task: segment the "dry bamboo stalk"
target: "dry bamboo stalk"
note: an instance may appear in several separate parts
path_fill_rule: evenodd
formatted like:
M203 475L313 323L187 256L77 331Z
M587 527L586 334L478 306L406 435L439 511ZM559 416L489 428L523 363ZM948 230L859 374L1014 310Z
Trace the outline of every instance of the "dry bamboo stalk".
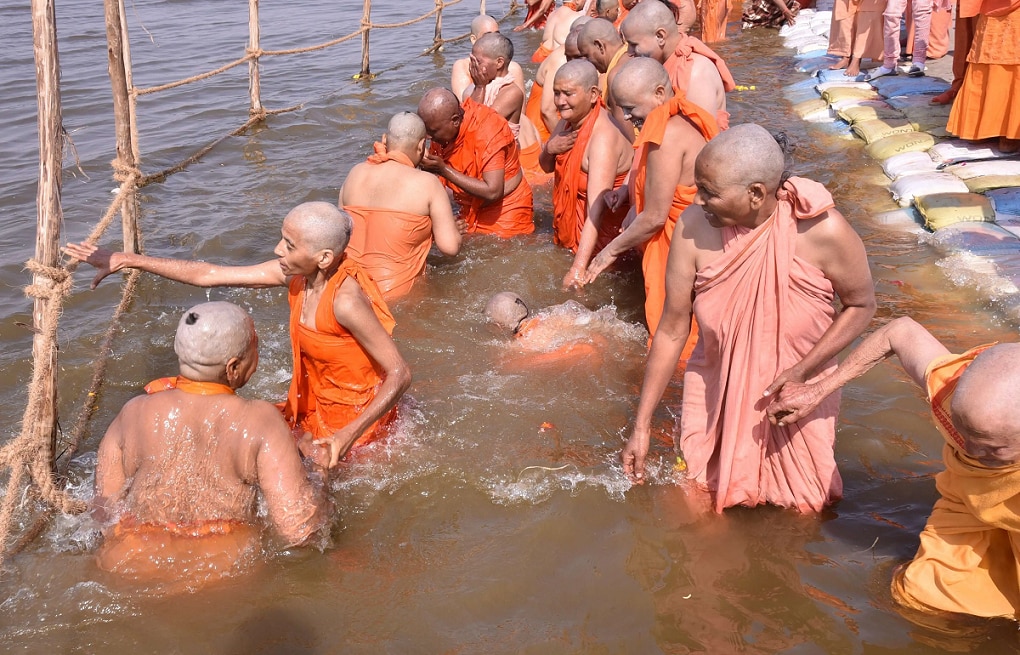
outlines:
M254 116L261 115L263 111L260 94L261 94L259 64L259 59L256 55L249 63L249 77L250 115ZM249 52L256 53L260 48L260 30L258 8L258 0L249 0L249 42L248 46Z
M364 0L364 7L362 21L362 27L364 30L362 34L362 64L359 78L368 78L370 74L369 43L369 34L370 30L368 27L371 21L371 0Z

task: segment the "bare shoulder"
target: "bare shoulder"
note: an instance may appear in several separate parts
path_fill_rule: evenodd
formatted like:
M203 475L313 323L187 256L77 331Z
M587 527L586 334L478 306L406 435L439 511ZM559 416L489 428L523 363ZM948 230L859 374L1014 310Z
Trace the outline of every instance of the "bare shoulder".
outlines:
M680 113L670 117L666 124L663 142L680 147L671 147L666 150L689 150L696 146L698 150L705 144L706 140L700 130L692 124L688 118Z
M349 329L351 322L356 322L363 316L365 311L371 312L371 304L366 294L356 279L352 276L348 276L340 285L336 292L333 302L334 315L338 322Z
M714 62L704 55L697 53L692 53L691 57L692 67L691 72L692 76L697 76L703 79L715 79L721 81L721 76Z
M859 236L840 211L835 208L831 208L815 217L798 221L797 226L799 237L807 244L814 247L840 246L848 238L859 241Z

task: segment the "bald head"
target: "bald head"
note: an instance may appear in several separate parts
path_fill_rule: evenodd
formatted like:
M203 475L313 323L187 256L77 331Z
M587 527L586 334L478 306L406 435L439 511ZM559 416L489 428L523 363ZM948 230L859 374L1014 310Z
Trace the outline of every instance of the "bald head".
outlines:
M283 222L290 225L300 237L304 246L313 252L328 250L332 251L339 262L339 256L346 248L351 234L353 223L349 215L335 205L325 202L308 202L299 205L290 211Z
M773 194L780 186L785 167L785 157L782 149L771 134L765 128L755 124L744 124L731 127L708 142L697 158L697 168L707 172L706 176L716 183L722 185L732 184L749 186L758 183L763 184L768 194Z
M566 63L557 70L554 80L554 84L560 84L567 83L576 85L586 90L590 89L594 87L598 87L598 72L590 62L584 59L577 59Z
M503 66L506 67L513 58L514 52L514 48L512 42L507 37L497 32L482 35L475 43L472 49L472 53L480 53L491 59L503 58L504 62Z
M652 101L653 97L658 99L652 103L657 106L674 95L669 75L663 66L655 60L645 57L638 57L627 60L618 70L610 90L617 105L624 107L632 108Z
M950 406L953 423L969 442L968 451L978 458L992 465L997 462L1001 465L1020 461L1020 407L1017 402L1016 393L1020 386L1020 343L998 344L980 353L961 375Z
M521 297L512 292L500 292L493 296L488 302L485 308L485 316L489 322L514 331L529 314L528 308Z
M401 150L412 149L416 148L421 141L426 135L425 124L417 114L410 112L402 112L393 116L388 123L386 134L386 144L388 148Z
M420 100L417 110L418 115L427 123L433 118L457 109L460 104L456 96L449 89L443 88L434 88L427 91Z
M596 0L595 8L597 16L612 21L617 19L619 12L619 4L618 0Z
M623 45L623 41L613 23L603 18L598 18L585 23L578 34L578 45L580 50L585 53L594 46L596 42L603 44L604 48L612 55Z
M676 30L676 19L670 7L657 0L648 0L639 3L630 10L621 27L629 37L649 35L660 29Z
M256 344L254 324L246 311L232 303L217 301L197 305L186 311L179 321L174 344L174 348L179 360L182 375L197 381L214 381L225 377L225 367L231 359L245 357Z
M476 40L487 33L499 32L499 26L496 20L490 16L483 14L474 18L471 23L471 36Z

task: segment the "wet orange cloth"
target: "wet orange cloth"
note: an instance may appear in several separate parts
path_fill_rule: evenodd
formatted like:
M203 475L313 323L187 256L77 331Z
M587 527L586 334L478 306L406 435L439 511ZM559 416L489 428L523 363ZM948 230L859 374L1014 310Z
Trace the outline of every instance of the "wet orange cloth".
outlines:
M467 98L462 104L464 115L457 139L444 148L433 141L432 152L442 157L448 165L470 177L481 179L484 173L493 170L504 170L504 180L512 180L521 170L518 145L505 119L490 108ZM451 189L460 207L460 217L467 222L468 231L505 237L528 234L534 231L532 190L530 184L522 175L518 186L502 199L486 204L482 199L467 193L443 178L443 183Z
M677 93L666 103L652 110L647 117L635 142L636 149L632 177L633 183L630 188L633 194L632 203L638 213L644 210L645 194L646 164L649 144L662 145L668 120L673 116L682 115L699 130L707 141L719 133L718 125L708 111L687 100L683 93ZM668 216L662 230L646 243L642 259L642 269L644 277L646 320L650 335L654 335L662 314L665 298L666 263L672 235L681 214L693 201L697 187L680 185L676 187ZM693 330L682 359L689 358L697 334Z
M374 398L383 379L382 373L350 332L336 321L333 306L335 296L343 281L349 277L355 279L371 302L374 312L386 331L391 334L395 323L378 286L361 266L347 258L327 283L315 312L315 327L305 326L300 320L304 298L305 277L295 276L290 282L288 296L294 372L283 413L289 423L310 433L316 439L328 437L355 419ZM396 407L374 424L355 442L354 447L368 443L383 435L385 427L395 419Z
M1017 617L1020 603L1020 463L991 469L966 455L964 440L951 422L950 405L960 376L973 360L992 344L972 349L962 355L947 355L930 363L925 378L934 421L944 439L943 458L946 470L936 475L936 486L940 494L920 538L920 546L913 560L895 575L892 584L893 595L899 602L916 609L955 612L985 617Z
M536 51L532 54L531 60L533 63L540 64L551 54L552 50L547 47L544 42L543 42Z
M525 177L532 186L536 186L544 184L552 180L555 174L551 173L546 173L541 167L539 161L542 149L540 144L536 142L520 149L520 161Z
M182 376L171 376L157 379L145 385L144 389L147 394L152 394L164 391L176 389L188 393L199 395L235 394L235 390L226 385L214 382L194 381Z
M732 91L735 87L735 81L723 59L710 48L698 39L685 34L681 34L681 39L675 50L666 60L663 65L669 74L675 91L686 93L689 86L694 54L698 54L706 57L712 61L718 71L726 92ZM729 113L724 110L720 110L715 117L720 129L727 129L729 124Z
M594 125L603 109L601 104L595 104L578 129L576 139L571 149L556 156L553 193L553 218L554 240L556 244L576 251L584 224L588 215L587 172L582 170L582 165L592 134ZM598 238L595 253L599 251L617 236L626 214L626 207L612 213L607 208L602 211ZM621 186L628 175L626 171L617 175L612 188Z
M535 80L533 83L525 105L524 112L534 125L539 133L540 139L543 144L549 139L551 135L542 115L541 107L541 103L543 92L543 86Z
M832 197L822 184L792 176L778 192L779 203L773 215L758 228L722 227L723 254L695 275L693 308L701 334L684 376L680 447L688 466L687 475L712 494L715 511L721 512L726 507L767 503L816 512L841 497L842 487L833 452L839 392L827 397L810 416L792 425L776 426L769 424L761 394L778 374L799 362L815 345L835 319L833 286L820 270L795 255L798 220L816 217L834 206ZM833 358L819 374L830 374L837 364Z
M701 37L703 41L708 43L721 41L726 39L726 29L730 3L726 0L702 0L699 9L699 21L701 25Z
M973 45L967 58L967 66L963 84L952 107L946 131L965 139L974 140L996 137L1020 139L1020 10L1015 9L1004 16L979 15L976 22Z
M544 13L531 27L533 29L539 30L543 29L549 16L555 8L555 2L548 7ZM534 4L527 4L527 14L523 22L526 23L538 12L541 2L537 2Z

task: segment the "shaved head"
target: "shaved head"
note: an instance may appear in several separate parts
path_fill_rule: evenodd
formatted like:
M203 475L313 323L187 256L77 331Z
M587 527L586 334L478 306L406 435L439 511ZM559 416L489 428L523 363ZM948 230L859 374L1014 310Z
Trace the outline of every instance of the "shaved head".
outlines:
M597 16L601 18L605 18L618 15L619 5L618 0L596 0L595 8Z
M224 373L224 368L231 359L244 357L254 345L256 338L254 324L247 312L238 306L228 302L217 301L197 305L186 311L179 321L174 344L174 349L179 359L182 375L200 381L215 380Z
M1020 413L1016 394L1020 386L1020 343L998 344L980 353L961 375L950 406L953 423L967 439L976 457L982 450L986 456L980 459L994 459L1004 464L1020 461Z
M386 144L388 148L404 149L410 147L415 147L427 135L424 123L417 114L410 112L402 112L393 116L388 123L386 134L387 138Z
M348 214L331 203L323 202L308 202L297 206L288 213L284 221L292 226L300 236L304 245L311 251L331 250L339 258L346 248L350 237L353 225L352 220Z
M436 115L459 109L460 103L455 95L449 89L443 88L434 88L427 91L423 96L419 103L417 110L418 115L427 123Z
M650 58L644 57L637 57L629 60L621 66L613 81L611 91L619 103L632 106L642 99L655 93L657 88L662 87L667 91L665 97L670 98L673 94L671 81L668 73L660 63Z
M623 45L623 41L616 28L610 21L601 18L591 20L584 24L578 35L578 45L583 53L594 46L596 40L601 41L613 55Z
M710 140L698 156L697 167L712 171L711 177L719 184L749 185L761 183L770 194L774 193L780 186L785 167L785 155L776 140L765 128L755 124L744 124L732 127Z
M475 52L483 54L492 59L496 59L502 57L504 60L504 66L508 66L514 55L514 48L512 42L507 37L497 32L482 35L475 43L472 50Z
M577 59L566 63L557 70L554 80L554 84L570 83L575 84L586 90L594 87L598 87L599 82L598 77L598 72L592 63L584 59Z
M514 331L529 314L528 308L521 297L512 292L500 292L493 296L488 302L485 308L485 316L489 322Z
M471 34L476 40L487 33L499 32L499 26L496 20L490 16L483 14L474 18L471 23Z
M670 8L658 0L647 0L636 5L628 14L621 27L629 37L634 36L648 35L659 29L676 30L676 18Z

